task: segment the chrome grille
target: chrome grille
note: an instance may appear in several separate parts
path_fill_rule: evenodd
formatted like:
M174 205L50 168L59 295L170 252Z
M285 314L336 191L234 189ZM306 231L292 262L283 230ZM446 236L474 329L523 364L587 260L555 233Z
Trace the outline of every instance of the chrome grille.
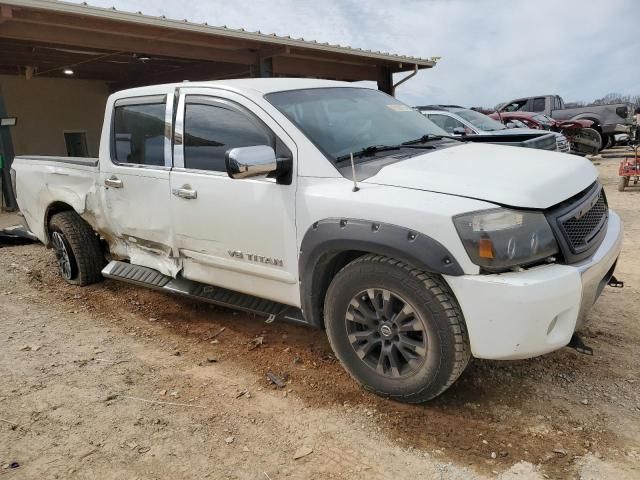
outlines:
M584 250L589 247L590 243L602 229L608 217L608 207L604 191L601 189L596 201L589 207L586 205L579 209L577 213L573 213L568 216L561 219L560 224L568 242L574 252L579 252Z

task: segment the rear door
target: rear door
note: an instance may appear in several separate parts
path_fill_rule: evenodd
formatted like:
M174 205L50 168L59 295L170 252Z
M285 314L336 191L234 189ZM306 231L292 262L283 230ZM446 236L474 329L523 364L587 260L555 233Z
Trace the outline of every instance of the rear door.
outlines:
M171 195L170 199L172 220L174 231L173 243L182 261L184 277L269 299L299 306L295 212L296 147L292 140L269 115L251 101L236 93L208 88L182 88L176 114L174 165L170 178ZM279 157L290 157L294 166L293 181L288 184L278 183L274 178L265 178L234 180L227 175L225 167L225 152L231 148L270 144Z
M172 162L171 139L171 124L173 105L173 94L164 94L116 99L113 110L110 141L110 158L101 160L100 188L104 188L105 213L111 232L116 238L112 248L114 256L129 258L132 263L157 269L166 274L174 274L178 271L172 256L169 176Z

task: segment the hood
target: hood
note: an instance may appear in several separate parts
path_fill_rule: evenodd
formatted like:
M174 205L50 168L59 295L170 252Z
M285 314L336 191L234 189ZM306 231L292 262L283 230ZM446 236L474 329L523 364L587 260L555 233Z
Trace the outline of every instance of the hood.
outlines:
M542 135L555 132L547 130L526 128L505 128L507 129L492 131L482 131L481 134L486 135L512 135L529 134L533 134Z
M535 149L487 144L468 143L430 152L385 166L373 176L362 182L437 192L473 198L512 207L545 209L561 202L585 189L597 179L597 171L590 161L577 156Z

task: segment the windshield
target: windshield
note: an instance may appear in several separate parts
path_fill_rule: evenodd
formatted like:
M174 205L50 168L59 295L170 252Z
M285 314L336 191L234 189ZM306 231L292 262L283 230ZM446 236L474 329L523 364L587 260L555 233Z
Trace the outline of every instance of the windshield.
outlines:
M506 127L501 123L479 112L468 109L461 109L457 110L453 110L453 112L472 124L481 131L491 131L504 130Z
M447 133L417 111L386 94L377 90L360 88L331 87L285 91L268 94L264 97L299 128L326 156L335 161L339 157L361 151L367 147L385 145L391 146L414 140L426 135L447 135Z

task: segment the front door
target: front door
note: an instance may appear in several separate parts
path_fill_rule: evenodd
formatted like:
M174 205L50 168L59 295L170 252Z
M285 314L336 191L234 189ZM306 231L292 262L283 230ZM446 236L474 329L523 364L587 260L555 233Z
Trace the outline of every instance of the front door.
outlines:
M105 213L111 232L115 237L112 242L112 255L130 259L131 263L150 267L169 275L175 275L178 270L176 259L172 257L169 177L171 165L171 151L170 126L173 94L118 99L114 104L111 132L110 158L101 160L100 188L104 188Z
M226 91L207 88L183 88L181 92L176 114L176 127L174 152L175 162L170 176L171 196L171 212L174 231L173 243L182 261L184 277L206 283L285 303L299 305L295 219L295 180L285 185L272 178L262 178L234 180L227 175L225 167L225 152L231 148L260 145L271 145L280 157L289 156L296 166L296 148L289 136L260 108L242 96Z

